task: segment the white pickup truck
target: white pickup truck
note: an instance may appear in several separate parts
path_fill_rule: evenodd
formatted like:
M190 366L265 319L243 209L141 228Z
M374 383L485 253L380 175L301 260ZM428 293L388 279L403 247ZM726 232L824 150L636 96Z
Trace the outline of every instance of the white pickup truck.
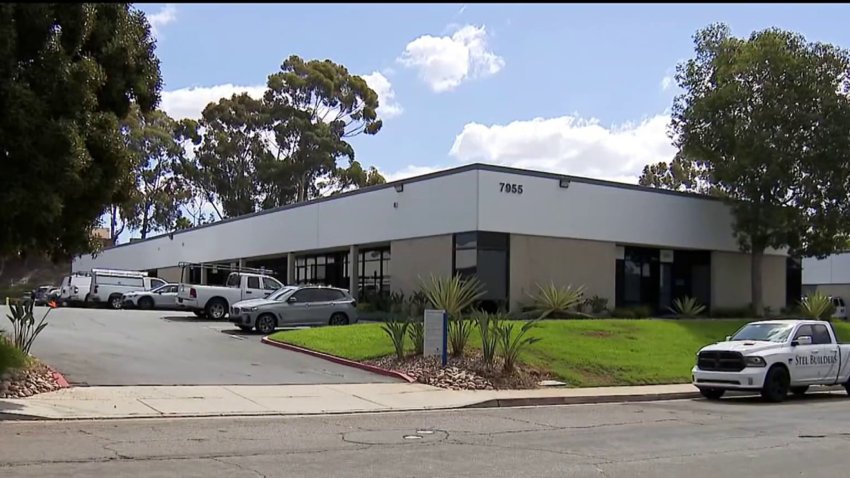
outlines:
M720 399L726 390L759 391L764 399L774 402L784 401L789 391L797 395L803 395L811 385L843 385L850 395L850 345L838 344L832 323L816 320L774 320L748 323L725 341L704 347L697 354L697 362L692 371L692 382L706 398L714 400Z
M178 288L177 303L178 308L192 311L199 316L205 316L211 319L218 320L224 318L232 304L244 300L264 298L284 286L273 277L262 274L237 272L233 272L228 275L225 286L199 285L181 283Z

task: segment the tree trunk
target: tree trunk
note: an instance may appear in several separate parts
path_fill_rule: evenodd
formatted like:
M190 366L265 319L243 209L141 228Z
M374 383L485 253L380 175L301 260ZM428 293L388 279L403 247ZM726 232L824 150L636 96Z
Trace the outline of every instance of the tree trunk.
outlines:
M764 312L763 295L763 267L764 249L754 248L751 253L751 295L753 312L756 317L762 317Z
M141 230L141 239L146 239L147 234L149 225L148 223L149 221L147 212L143 213L143 218Z

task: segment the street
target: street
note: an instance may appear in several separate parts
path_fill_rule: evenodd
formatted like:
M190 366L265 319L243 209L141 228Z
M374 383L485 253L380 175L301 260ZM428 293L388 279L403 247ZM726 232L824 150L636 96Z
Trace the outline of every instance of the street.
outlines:
M847 475L846 449L850 443L850 411L846 397L813 396L774 405L748 398L727 399L715 404L701 399L647 403L588 405L277 418L163 419L63 422L0 422L0 475L8 477L129 476L327 477L332 476L393 477L406 476L540 476L612 478L667 477L707 478L721 476L838 477Z
M259 334L242 332L226 321L206 321L184 312L92 309L88 308L61 308L52 311L47 319L48 325L35 341L32 353L46 363L57 367L70 383L78 385L230 385L356 383L391 382L395 379L340 365L321 359L264 345ZM46 308L38 307L35 312L36 320L40 319ZM0 315L6 315L5 307L0 307Z

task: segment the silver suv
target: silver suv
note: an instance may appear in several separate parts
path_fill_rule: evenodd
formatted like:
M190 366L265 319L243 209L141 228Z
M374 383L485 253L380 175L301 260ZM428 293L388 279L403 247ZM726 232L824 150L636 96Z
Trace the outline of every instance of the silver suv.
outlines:
M312 285L286 286L276 291L267 298L241 301L232 305L230 312L230 321L246 332L254 327L259 333L270 334L278 327L312 325L343 325L356 323L358 319L355 301L346 289Z

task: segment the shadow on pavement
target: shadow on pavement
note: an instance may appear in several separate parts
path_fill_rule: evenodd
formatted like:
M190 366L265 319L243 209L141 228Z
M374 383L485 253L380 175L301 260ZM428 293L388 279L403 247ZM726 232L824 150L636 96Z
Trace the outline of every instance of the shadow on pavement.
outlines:
M837 390L833 391L827 390L816 390L801 396L789 395L787 399L783 402L775 404L769 403L764 400L758 395L728 395L719 401L712 401L712 403L727 404L733 406L745 406L788 405L793 406L804 405L808 405L830 401L848 400L848 396L843 390L839 394ZM697 400L709 401L701 398Z
M200 318L195 316L164 316L159 318L163 320L175 322L180 322L203 323L227 323L226 319L217 320L213 320L204 318Z

